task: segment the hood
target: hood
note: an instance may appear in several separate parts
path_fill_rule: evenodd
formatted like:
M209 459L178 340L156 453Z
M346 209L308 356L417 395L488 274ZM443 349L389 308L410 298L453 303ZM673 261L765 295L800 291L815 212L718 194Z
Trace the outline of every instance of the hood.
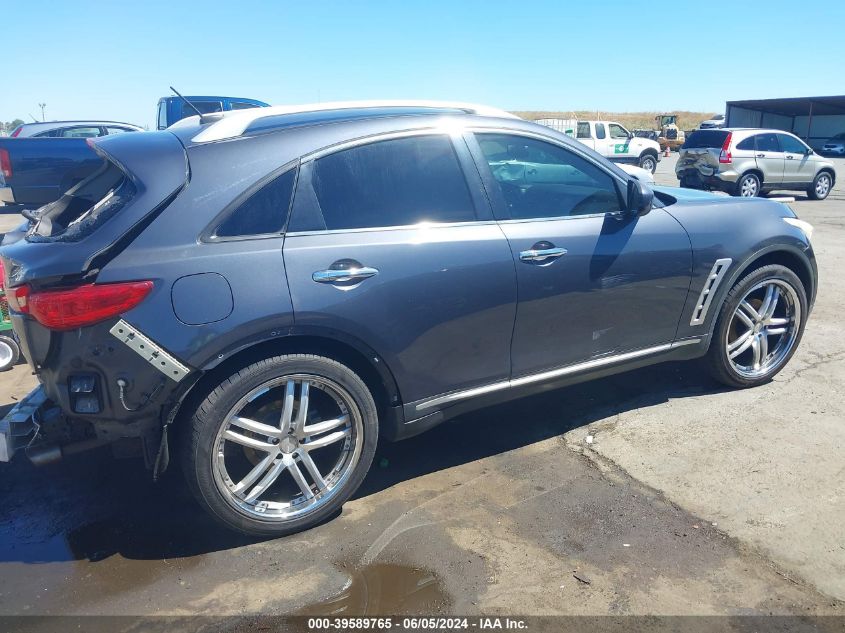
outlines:
M775 211L782 217L797 217L792 209L784 203L757 197L751 198L736 197L693 189L667 186L656 186L652 188L665 202L667 197L673 200L668 201L669 205L679 202L691 207L698 206L705 208L711 208L715 205L747 205L750 213L753 208L764 208L770 211Z

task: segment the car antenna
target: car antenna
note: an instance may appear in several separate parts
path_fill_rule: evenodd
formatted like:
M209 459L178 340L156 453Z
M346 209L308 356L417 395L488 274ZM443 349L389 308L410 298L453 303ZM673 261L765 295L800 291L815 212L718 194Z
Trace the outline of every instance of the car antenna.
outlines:
M202 118L202 114L198 108L185 97L177 91L174 87L170 86L170 88L180 99L197 113Z

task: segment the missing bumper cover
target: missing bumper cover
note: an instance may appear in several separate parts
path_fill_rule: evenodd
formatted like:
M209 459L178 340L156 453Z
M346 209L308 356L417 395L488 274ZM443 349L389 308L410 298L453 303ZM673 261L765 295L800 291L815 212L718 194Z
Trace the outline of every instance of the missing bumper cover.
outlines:
M178 383L189 374L191 370L125 320L122 319L109 330L111 334L126 345L162 373Z

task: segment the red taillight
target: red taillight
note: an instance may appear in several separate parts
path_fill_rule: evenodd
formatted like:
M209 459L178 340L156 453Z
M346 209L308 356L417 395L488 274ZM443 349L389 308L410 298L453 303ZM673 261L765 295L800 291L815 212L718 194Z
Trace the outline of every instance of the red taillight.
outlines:
M732 133L729 131L722 146L719 158L719 163L727 164L732 162L732 155L730 151L730 146L732 138Z
M19 312L29 314L48 329L63 331L91 325L116 316L137 306L149 293L153 287L153 281L137 281L108 284L91 284L65 289L38 291L34 292L26 285L15 289L9 296L11 307Z
M10 179L12 176L12 170L11 163L9 155L8 150L4 149L0 149L0 171L5 179Z

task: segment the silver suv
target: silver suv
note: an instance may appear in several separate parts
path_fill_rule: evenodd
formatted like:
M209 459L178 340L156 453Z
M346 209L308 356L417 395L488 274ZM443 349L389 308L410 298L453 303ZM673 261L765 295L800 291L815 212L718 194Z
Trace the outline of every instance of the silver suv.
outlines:
M833 163L821 157L793 134L773 129L756 129L727 128L698 130L690 134L681 149L675 171L682 187L723 191L735 196L752 197L774 190L806 191L811 199L821 200L827 197L834 185L836 176Z

